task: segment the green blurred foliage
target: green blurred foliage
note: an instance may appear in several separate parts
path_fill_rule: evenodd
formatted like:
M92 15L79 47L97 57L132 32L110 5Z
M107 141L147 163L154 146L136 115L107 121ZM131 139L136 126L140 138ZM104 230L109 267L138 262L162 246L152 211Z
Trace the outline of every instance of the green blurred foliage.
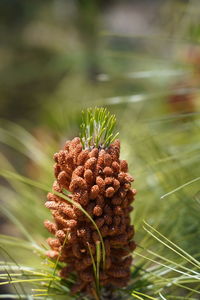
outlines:
M129 161L129 171L135 178L134 186L138 191L132 217L135 224L139 255L143 254L143 248L152 250L167 259L172 259L178 264L187 266L188 261L183 259L143 230L143 219L194 257L199 259L200 208L199 181L192 181L199 177L199 119L200 95L199 91L200 67L200 5L199 1L125 1L66 1L62 0L34 1L0 1L0 36L1 40L0 53L1 60L0 73L0 98L1 124L0 137L2 152L0 159L2 169L17 172L50 187L53 181L53 154L61 148L66 140L78 135L82 109L98 106L107 107L112 113L116 114L122 149L121 157ZM47 247L44 239L49 235L43 227L43 220L49 217L49 212L44 207L46 192L22 182L11 176L9 179L2 178L0 195L3 206L2 213L5 222L2 228L4 234L28 237L23 228L27 230L29 236L43 248ZM190 290L184 289L174 283L186 279L163 267L156 267L156 263L136 256L133 272L134 284L132 288L162 299L159 292L173 300L177 296L197 299L199 295ZM41 260L30 253L31 245L23 244L29 249L24 251L12 241L8 251L18 262L41 268ZM131 27L133 23L137 29L137 21L130 23L131 14L124 19L123 10L140 13L139 21L146 24L145 29L137 30ZM120 18L127 21L129 30L119 30L118 26L109 25L120 23ZM198 289L199 282L186 283L187 287ZM152 19L147 23L148 10ZM3 248L7 242L2 238L1 243ZM161 262L161 259L154 255L156 261ZM162 277L158 280L156 274Z

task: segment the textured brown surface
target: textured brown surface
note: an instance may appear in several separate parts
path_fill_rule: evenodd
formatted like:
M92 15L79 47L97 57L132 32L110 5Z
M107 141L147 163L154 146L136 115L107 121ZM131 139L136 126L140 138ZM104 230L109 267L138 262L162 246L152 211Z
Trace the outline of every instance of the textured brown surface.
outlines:
M79 138L75 138L71 141L67 141L65 145L64 149L54 155L55 164L54 169L56 180L53 185L53 190L61 192L63 188L69 191L73 200L79 203L90 215L96 223L100 231L104 241L106 253L106 265L104 270L101 264L100 271L100 282L101 286L111 286L122 287L127 285L130 277L130 267L132 260L130 254L135 248L135 244L132 239L134 235L134 229L130 222L131 203L132 203L137 190L131 188L131 183L134 179L127 173L128 169L127 161L119 159L120 149L120 144L118 139L106 150L102 149L82 150L82 146ZM46 207L50 209L54 218L55 224L45 220L45 227L56 237L47 239L47 241L52 250L47 251L47 256L55 260L59 255L59 260L67 264L60 272L60 276L65 278L73 271L77 276L77 282L72 288L72 292L75 293L82 291L88 293L91 289L94 282L93 270L89 247L95 258L96 256L96 242L100 240L99 236L92 223L79 209L63 199L50 192L47 197Z

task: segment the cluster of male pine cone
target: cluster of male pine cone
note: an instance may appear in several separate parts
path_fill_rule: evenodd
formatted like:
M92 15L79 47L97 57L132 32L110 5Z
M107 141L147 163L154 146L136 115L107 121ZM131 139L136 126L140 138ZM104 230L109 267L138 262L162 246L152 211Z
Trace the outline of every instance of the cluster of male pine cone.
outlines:
M64 188L70 192L69 197L80 204L94 220L100 231L103 239L106 253L105 268L104 268L101 259L100 272L100 285L105 286L122 287L126 286L130 278L130 267L132 260L131 252L135 249L136 245L132 239L134 235L134 229L130 222L131 203L133 202L136 190L131 188L131 183L134 179L127 173L128 169L127 161L119 159L120 151L120 144L118 139L106 149L95 148L83 150L81 142L79 138L75 138L71 141L67 141L65 145L64 149L54 155L55 164L54 168L56 180L53 185L53 190L62 193ZM90 250L95 260L96 258L96 242L100 240L98 233L92 223L84 213L74 205L53 193L49 193L47 197L48 201L44 204L51 210L55 223L45 220L45 227L56 237L47 239L52 250L47 251L47 256L53 260L59 257L59 261L66 263L66 266L61 269L60 276L66 278L73 273L77 275L77 281L72 288L72 293L83 292L90 295L95 281Z

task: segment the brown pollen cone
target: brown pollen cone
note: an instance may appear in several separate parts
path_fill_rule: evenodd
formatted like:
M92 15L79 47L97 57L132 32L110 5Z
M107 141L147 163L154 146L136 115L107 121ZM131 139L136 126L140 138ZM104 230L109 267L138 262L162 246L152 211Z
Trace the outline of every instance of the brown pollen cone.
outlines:
M131 252L135 249L136 246L133 240L134 232L134 228L130 223L130 213L133 209L131 205L137 190L131 188L131 183L134 179L127 173L128 169L127 161L119 159L120 151L120 144L118 139L106 149L101 149L83 150L81 142L79 138L75 138L71 141L67 141L65 145L64 149L54 155L55 164L54 169L56 180L53 185L53 190L62 193L63 189L69 190L71 198L82 206L93 219L100 230L104 243L106 254L106 263L104 269L102 262L100 266L100 286L105 286L123 287L127 285L130 277L130 267L132 260ZM45 221L45 226L55 237L47 240L51 250L47 251L47 256L52 259L58 258L67 265L60 272L60 276L67 278L73 271L77 277L77 281L72 288L72 292L76 293L80 292L89 293L95 281L93 271L93 267L89 247L95 260L96 258L96 242L100 240L98 233L90 220L84 214L80 209L60 197L49 192L45 206L51 210L55 223L49 221Z

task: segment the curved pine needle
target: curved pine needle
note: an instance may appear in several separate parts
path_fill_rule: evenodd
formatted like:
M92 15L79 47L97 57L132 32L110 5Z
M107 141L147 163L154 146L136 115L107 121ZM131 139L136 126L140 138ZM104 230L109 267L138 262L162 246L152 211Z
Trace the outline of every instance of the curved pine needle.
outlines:
M177 281L170 281L170 279L164 278L161 276L159 276L153 273L151 273L152 275L156 277L160 277L163 278L164 281L168 282L168 284L170 283L171 285L175 285L183 288L194 292L195 293L200 294L200 292L187 286L185 286L181 284L177 283ZM160 265L172 270L173 271L177 272L177 270L166 265L159 262L148 257L141 254L136 251L133 253L144 258L159 265ZM179 271L178 273L180 273Z
M143 296L148 299L154 300L158 300L158 298L152 297L148 295L137 291L133 291L132 294L133 296L133 294L137 294Z
M181 248L172 242L163 235L158 231L146 222L144 220L145 225L148 226L148 227L159 235L169 243L174 246L172 247L170 246L162 241L162 240L157 237L150 231L144 227L145 230L152 236L167 247L186 260L198 268L200 268L200 262L198 261ZM179 252L173 248L177 248L180 252ZM179 253L182 252L183 254Z
M162 199L176 192L189 185L199 180L200 180L200 177L198 177L184 184L169 192L161 196L160 199Z

